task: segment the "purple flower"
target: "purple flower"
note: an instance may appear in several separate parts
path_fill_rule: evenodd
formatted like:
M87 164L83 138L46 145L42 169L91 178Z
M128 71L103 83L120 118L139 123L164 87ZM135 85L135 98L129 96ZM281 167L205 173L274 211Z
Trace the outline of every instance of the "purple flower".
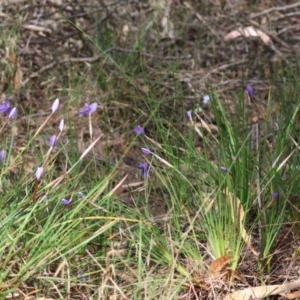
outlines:
M146 148L141 148L142 152L147 155L153 154L153 152Z
M82 192L80 191L77 193L79 197L83 199L84 198L87 196Z
M0 162L3 162L6 156L6 151L5 150L1 150L0 155Z
M246 92L248 93L249 97L253 97L254 95L253 89L251 85L247 84L246 87Z
M204 95L203 100L203 104L205 105L209 104L210 100L210 96L208 95Z
M6 97L3 102L4 103L0 105L0 113L3 113L4 112L8 114L11 112L12 108L10 104L10 102Z
M145 133L145 132L144 128L139 125L135 126L133 131L137 134L140 135L144 135Z
M39 166L35 174L37 180L40 181L43 176L44 172L43 166L40 167Z
M14 108L13 107L9 113L8 117L9 119L13 119L16 118L17 114L17 111L15 107Z
M64 126L64 119L62 119L59 124L59 129L62 133Z
M87 276L83 276L84 272L83 270L79 270L77 274L78 278L82 281L88 281L88 277Z
M54 147L57 141L57 136L56 135L52 135L49 140L49 145L52 149Z
M189 109L186 113L189 120L192 121L192 111L190 110Z
M150 168L150 164L148 163L141 163L138 167L138 169L142 170L142 174L143 178L147 178L149 174Z
M59 108L59 106L60 100L57 98L56 98L52 105L51 110L52 108L52 113L56 112Z
M90 104L85 103L85 108L81 111L79 111L79 113L80 115L91 114L95 112L98 106L97 103L93 103L89 105Z
M279 194L278 192L274 192L273 194L272 192L272 198L275 200L278 198Z
M63 205L67 205L66 206L70 204L71 202L71 200L65 198L64 197L61 201Z
M220 167L221 171L223 171L225 173L228 171L226 167L222 166Z

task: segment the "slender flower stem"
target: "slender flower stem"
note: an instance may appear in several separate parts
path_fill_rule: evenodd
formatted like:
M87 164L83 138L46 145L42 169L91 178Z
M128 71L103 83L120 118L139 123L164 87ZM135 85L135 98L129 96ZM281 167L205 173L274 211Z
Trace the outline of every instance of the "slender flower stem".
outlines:
M44 168L46 166L49 160L50 156L53 151L55 145L54 145L50 147L46 155L46 157L43 164ZM62 131L60 131L56 138L55 144L56 143L57 143L62 133Z
M92 142L93 138L92 123L91 114L88 114L89 122L89 128L90 138Z
M46 166L49 160L49 159L54 147L50 147L46 155L46 157L43 164L44 168Z
M39 167L38 167L36 172L35 175L36 179L35 183L32 197L34 203L36 200L36 196L38 189L39 186L43 178L44 174L44 168L45 167L41 166Z
M54 113L53 111L46 119L43 123L38 129L33 136L33 138L35 138L45 126Z
M7 119L3 125L0 130L0 135L1 135L4 129L9 121L9 119Z
M92 127L91 114L95 112L96 111L98 106L96 102L91 104L85 103L85 108L83 110L79 111L79 115L84 115L88 114L89 116L89 129L91 141L92 141L92 134L93 136Z
M71 172L78 164L78 163L82 161L82 160L93 147L95 146L102 136L102 133L98 138L93 141L89 147L84 151L76 163L66 172L48 184L47 187L55 187Z
M52 116L59 108L59 99L57 98L53 103L51 108L52 110L51 114L49 115L43 123L38 129L35 133L32 139L34 139L44 127Z

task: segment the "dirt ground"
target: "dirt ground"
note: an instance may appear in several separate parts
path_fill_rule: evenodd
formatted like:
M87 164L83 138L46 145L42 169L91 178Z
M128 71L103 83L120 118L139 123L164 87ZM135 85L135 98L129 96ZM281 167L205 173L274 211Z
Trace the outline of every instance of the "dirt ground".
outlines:
M262 103L266 103L272 88L272 101L281 96L279 86L283 86L294 98L299 92L291 89L295 80L290 71L298 72L299 49L298 45L300 4L296 1L181 1L177 0L133 1L90 1L84 5L81 1L12 1L2 1L0 18L2 26L0 57L0 90L3 97L7 97L21 108L19 115L24 118L23 127L34 131L37 125L42 121L51 101L56 97L60 97L70 117L75 116L80 106L87 102L99 101L102 110L98 114L95 124L108 135L115 152L123 151L128 137L123 133L132 131L132 122L149 120L149 111L141 99L150 97L161 103L161 114L170 118L170 122L181 123L186 110L198 107L206 94L218 93L224 102L231 106L243 90L246 83L251 84ZM29 113L35 115L34 120L27 117ZM155 125L149 121L148 129ZM81 132L82 142L86 132ZM280 107L274 106L274 110L280 111Z
M298 19L300 4L296 1L130 1L91 1L87 4L81 4L81 1L51 1L3 1L1 13L2 34L1 61L1 92L21 103L30 101L30 107L40 109L40 102L69 87L75 88L69 80L80 80L83 74L99 84L86 94L86 98L98 96L106 105L109 97L125 103L131 97L142 97L149 92L170 102L174 93L171 82L177 82L182 88L182 99L188 108L198 103L210 88L228 97L242 88L245 82L252 84L257 94L264 100L271 85L275 85L280 76L275 73L285 72L289 68L295 68L299 54L298 39L300 27ZM118 67L104 55L109 54L117 64L122 64L123 70L135 74L135 89L118 74ZM88 39L86 34L90 34L99 48ZM110 83L116 83L114 91L110 91ZM148 72L146 83L142 72ZM175 63L177 72L172 73L172 67ZM144 64L144 70L138 65L141 60ZM81 79L80 84L88 84Z
M263 111L270 99L272 103L272 112L278 115L283 107L274 104L282 99L281 88L285 89L285 108L291 107L299 92L294 86L297 80L299 49L298 45L300 26L299 22L300 6L299 1L181 1L177 0L133 1L90 1L84 4L80 1L44 1L3 1L1 7L0 90L3 98L7 97L19 107L18 148L26 142L26 135L37 128L43 121L52 101L57 97L61 98L63 114L67 113L72 121L72 128L78 132L78 146L81 151L86 148L88 132L84 118L77 118L77 112L84 103L98 102L100 107L94 119L95 135L104 133L106 141L97 153L99 161L108 160L112 163L125 153L125 164L129 169L139 164L134 147L128 149L134 124L146 124L149 136L155 138L155 123L151 118L151 113L143 99L152 99L160 104L160 114L172 124L181 129L186 118L185 111L203 105L203 96L217 94L233 113L237 113L235 106L247 82L252 85ZM205 111L206 122L213 124L213 116L210 111ZM259 118L251 114L249 122L257 122ZM51 123L56 127L60 119L59 115ZM51 128L45 128L45 135L50 134Z

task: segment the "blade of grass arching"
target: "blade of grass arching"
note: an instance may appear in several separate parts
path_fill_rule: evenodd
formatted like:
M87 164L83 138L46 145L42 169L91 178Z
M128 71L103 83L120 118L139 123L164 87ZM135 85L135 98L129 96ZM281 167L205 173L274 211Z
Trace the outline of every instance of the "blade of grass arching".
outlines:
M108 222L102 226L97 230L94 232L93 232L91 236L86 236L82 242L77 243L75 239L74 244L69 244L63 245L60 247L60 251L65 255L75 252L78 249L86 245L97 237L104 233L118 223L120 220L117 218L111 219L109 222L109 218L107 218ZM56 258L50 261L51 262L56 261L54 260L60 257L56 257ZM91 217L90 219L92 220L96 219ZM60 225L64 225L64 222L63 224Z
M52 187L50 186L56 187L67 175L71 173L71 172L82 160L91 150L98 142L102 136L102 133L98 138L94 140L82 154L78 160L72 167L68 169L68 171L51 182L47 185L47 188Z
M63 255L71 254L72 253L76 253L76 250L86 245L98 236L102 234L115 225L120 221L118 218L105 218L108 222L103 225L89 236L85 236L81 235L77 236L75 240L69 240L68 237L75 226L80 224L80 219L70 220L60 223L59 223L54 226L50 227L37 237L35 238L35 242L40 246L33 253L32 259L28 263L24 265L22 271L26 277L30 275L29 269L34 266L36 267L41 265L42 257L45 256L45 252L41 251L42 249L48 253L52 253L52 255L48 254L47 264L51 264L61 258L61 254L58 253L64 253ZM48 241L56 241L52 244ZM96 218L89 218L93 220ZM74 221L76 222L74 225Z
M180 231L181 224L178 218L182 218L181 213L179 216L178 213L180 210L180 206L182 205L177 197L178 192L177 185L172 183L174 182L174 178L168 180L168 176L166 177L160 175L162 174L158 173L156 174L162 183L163 186L167 189L171 199L172 203L172 218L169 220L172 220L172 229ZM152 238L154 239L155 249L160 253L160 257L169 265L173 265L175 269L181 273L182 275L186 275L187 273L184 267L177 263L176 260L168 248L165 246L163 241L161 241L161 236L159 233L159 237L156 233L156 230L152 230ZM186 179L181 177L181 174L176 173L174 174L178 175L181 181ZM170 239L174 238L177 241L177 237L172 235ZM181 250L176 247L176 252ZM190 184L188 182L185 184Z
M137 262L137 266L138 282L142 282L143 272L144 271L143 266L143 229L144 227L142 223L140 223L139 226L138 234L139 236L139 243L137 256L138 258ZM136 295L134 296L138 298L141 297L140 290L138 290Z
M2 263L3 266L7 265L14 255L15 249L19 249L18 244L27 233L26 226L31 223L31 218L33 218L34 208L35 210L36 204L23 218L19 218L16 223L16 224L20 223L20 224L16 230L14 231L14 235L10 235L13 237L13 241L9 244L10 246L8 251L6 254L5 258Z
M230 123L225 112L224 106L222 104L218 96L216 94L213 99L214 99L212 107L215 119L219 128L225 127L227 135L226 136L227 139L226 144L231 145L235 145L236 143L236 139L239 135L233 134L234 132L233 128ZM220 134L221 138L220 144L225 143L225 142L222 138L222 130L220 130Z
M286 132L287 136L289 135L292 130L295 125L295 121L299 113L300 105L300 103L298 103L295 109L291 119L290 119L286 128Z
M28 218L24 218L24 222L21 223L19 228L10 234L12 239L10 244L4 246L8 248L6 252L5 259L1 265L2 273L2 278L6 279L7 275L10 273L11 269L10 267L6 268L6 264L10 264L11 260L23 267L23 261L20 261L20 257L26 261L25 257L27 257L29 250L30 252L30 247L27 246L34 244L34 239L30 238L30 234L27 229L25 231L25 227L32 221ZM22 267L17 275L12 279L11 284L19 281L24 274L21 271ZM24 247L20 247L21 244Z
M27 245L31 245L34 246L27 249L26 259L23 260L23 264L20 264L21 266L15 279L15 284L18 285L20 280L22 282L30 278L39 271L39 268L45 268L49 263L49 261L55 261L58 254L60 245L65 243L66 239L62 240L61 232L57 233L50 231L46 230L35 235L31 239L27 241ZM53 243L48 242L53 239ZM23 255L24 258L26 257Z
M283 168L281 167L285 166L288 161L293 155L295 153L296 149L295 149L280 163L281 164L277 167L276 172L278 172Z
M276 147L279 151L283 151L286 147L288 139L291 137L298 125L297 123L299 118L300 101L296 106L293 112L292 116L290 116L286 111L287 117L284 118L284 115L282 118L282 122L278 125L279 127L279 136L277 136L276 143ZM286 107L285 103L281 104ZM288 117L288 120L285 119Z
M10 164L17 164L18 160L28 149L37 136L49 121L58 109L59 107L59 100L58 98L53 102L52 107L52 111L42 124L37 130L32 137L31 136L29 140L26 144L20 152L19 150L18 154L14 157L14 161Z
M279 159L286 150L283 148L278 148L278 151L280 151L279 155L275 156L274 162L268 162L268 165L266 167L267 171L264 178L260 178L261 183L261 188L258 195L264 198L264 205L260 209L259 214L259 218L263 221L260 228L263 239L261 240L260 249L260 258L259 263L261 271L265 270L269 272L271 267L270 263L272 255L273 246L284 221L285 217L285 213L286 201L280 197L276 199L270 199L272 193L269 192L270 188L273 184L273 182L281 182L276 185L278 190L278 186L282 186L282 177L281 173L282 169L292 157L296 149L292 150L283 161L279 164ZM283 137L279 135L277 138L279 145ZM269 163L272 165L269 167ZM262 219L261 216L265 216ZM265 202L268 201L269 203Z
M206 220L207 226L208 237L211 247L212 252L215 254L215 258L221 257L227 255L233 255L235 264L234 267L236 267L242 247L245 242L249 244L249 236L242 230L245 218L235 218L234 215L241 213L237 206L232 204L236 202L226 203L225 199L226 197L219 188L212 195L212 201L209 210L206 210L202 217ZM220 139L218 142L220 149L219 158L224 157L223 161L227 161L226 166L226 172L225 178L218 180L223 187L223 183L231 193L237 194L242 193L243 199L248 197L248 189L247 168L246 170L248 157L246 149L247 143L247 138L243 141L242 145L239 145L238 137L240 134L231 124L226 116L224 108L217 96L215 98L214 114L219 128L225 127L225 129L220 129ZM235 175L229 173L232 167ZM242 154L242 160L240 157Z
M267 211L268 215L268 223L264 229L265 233L264 248L260 250L263 252L260 259L260 264L261 270L266 270L269 274L271 270L271 266L272 252L274 250L274 246L276 239L277 238L285 218L285 211L286 205L284 204L279 211L278 206L278 205L271 206Z
M36 209L37 205L35 205L31 211L22 218L18 218L18 229L14 235L13 239L15 244L12 244L11 251L16 247L20 240L26 238L27 242L26 245L34 245L34 247L21 249L28 252L30 259L21 265L19 276L14 278L21 280L21 276L24 279L36 272L35 267L41 266L44 257L49 261L54 261L60 257L56 255L57 246L61 250L66 250L69 254L72 249L77 249L82 246L87 244L91 240L113 226L118 220L112 220L107 219L108 223L102 226L90 237L88 239L82 235L68 244L68 237L74 228L86 218L72 220L65 222L52 224L51 222L46 226L42 224L42 219L37 223L33 220L33 216L37 213ZM40 224L43 226L43 231L34 235L31 235ZM14 259L17 253L15 251L8 256L8 259ZM84 238L78 245L78 242L83 236ZM17 284L17 280L13 282ZM55 214L55 209L52 213ZM27 239L26 236L31 238Z
M259 250L260 255L259 256L260 260L262 260L265 246L265 238L266 234L264 233L264 229L267 224L267 218L264 209L265 206L263 200L261 190L261 178L260 147L259 139L260 133L260 128L258 124L254 124L255 128L254 133L255 131L256 161L256 177L255 181L257 190L257 198L258 208L261 213L260 212L259 225L259 242L260 252Z
M172 207L172 218L170 218L172 231L170 234L169 232L170 237L169 240L174 240L175 244L179 243L175 241L183 241L182 248L184 247L184 239L178 235L178 237L175 233L176 231L180 233L182 231L181 227L183 222L178 218L182 218L182 213L180 213L182 205L180 196L182 188L186 186L190 188L186 188L191 192L196 192L195 188L186 176L178 169L172 163L172 169L168 169L164 176L159 172L159 169L155 170L155 175L159 178L161 183L168 192L171 201ZM171 265L173 270L176 270L182 275L187 279L190 274L185 267L178 263L178 255L174 256L173 252L178 254L182 251L181 247L176 246L176 249L167 249L162 242L155 242L156 247L152 250L153 254L152 254L155 258L156 256L155 252L159 252L161 258L167 265ZM173 154L165 150L164 152L166 157L168 157L168 161L166 160L167 159L160 160L167 166L171 165L171 163L168 163L169 159L177 159ZM173 272L169 275L171 280ZM199 201L199 206L202 207L202 205ZM153 237L157 240L158 238ZM173 229L175 231L173 234ZM181 161L184 163L184 160Z
M224 193L228 202L230 207L229 208L231 211L231 216L232 222L236 225L238 229L238 233L241 237L248 248L255 256L258 256L258 254L254 248L252 244L252 240L251 235L248 234L244 226L245 226L245 211L243 206L239 198L234 195L227 190L225 190ZM236 258L236 264L237 262L238 257L234 256L235 260ZM239 251L237 251L237 254L239 254ZM241 249L236 249L239 250Z
M156 245L159 250L161 254L164 258L169 264L170 265L174 267L178 272L184 276L188 277L189 275L189 274L183 266L179 263L178 263L167 249L168 248L164 248L164 246L157 241L156 240Z

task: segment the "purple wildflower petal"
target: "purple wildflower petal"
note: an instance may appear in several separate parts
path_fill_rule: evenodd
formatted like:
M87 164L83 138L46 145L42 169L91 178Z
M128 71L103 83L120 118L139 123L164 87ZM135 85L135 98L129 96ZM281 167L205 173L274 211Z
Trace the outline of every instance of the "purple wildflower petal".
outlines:
M9 113L8 117L9 119L13 119L16 118L17 114L17 111L15 107L13 108L12 109Z
M59 97L58 99L57 97L53 103L51 108L53 113L57 111L59 108L59 104L60 102Z
M97 103L94 103L90 105L86 103L85 104L85 108L83 110L79 111L79 113L80 115L91 114L95 112L98 106Z
M71 200L65 198L64 197L61 201L63 205L69 205L71 202Z
M279 194L278 192L274 192L273 194L272 192L272 198L275 200L278 198Z
M6 114L8 114L9 115L13 108L11 106L10 102L6 97L4 100L4 104L6 107Z
M9 115L13 109L12 107L8 107L6 110L6 114Z
M222 166L220 167L221 171L223 171L225 173L228 171L226 167Z
M6 151L5 150L1 150L0 155L0 162L3 162L6 156Z
M82 192L80 191L77 193L80 198L84 198L87 196Z
M139 125L135 126L133 131L137 134L140 135L144 135L145 133L145 132L144 128Z
M53 148L55 145L57 141L57 136L56 135L52 135L49 140L49 146Z
M149 174L150 168L150 164L148 163L141 163L138 167L138 169L142 170L142 174L143 178L147 178Z
M62 133L64 126L64 119L62 119L59 124L59 129Z
M43 166L40 167L39 166L35 174L37 180L40 181L43 176L44 172Z
M0 113L6 112L8 115L11 111L12 109L11 107L10 102L6 97L3 102L4 103L0 105Z
M90 114L94 113L97 109L98 106L97 103L92 103L90 106Z
M0 113L6 112L6 108L7 109L5 105L3 104L1 104L0 107Z
M141 148L142 152L147 155L153 154L154 153L149 150L150 149L145 148Z
M204 95L203 98L203 104L206 105L210 103L210 96L208 95Z
M79 115L83 115L88 114L88 111L87 110L83 110L78 112Z
M247 84L246 87L246 92L248 93L249 97L253 97L254 95L253 89L251 85Z
M88 114L89 111L87 107L86 106L89 104L85 104L85 108L86 109L84 109L80 111L79 110L79 115L83 115Z
M192 111L190 110L189 109L186 113L189 120L192 121Z
M88 277L87 276L83 276L84 272L83 270L79 270L77 274L78 278L82 281L88 281Z

